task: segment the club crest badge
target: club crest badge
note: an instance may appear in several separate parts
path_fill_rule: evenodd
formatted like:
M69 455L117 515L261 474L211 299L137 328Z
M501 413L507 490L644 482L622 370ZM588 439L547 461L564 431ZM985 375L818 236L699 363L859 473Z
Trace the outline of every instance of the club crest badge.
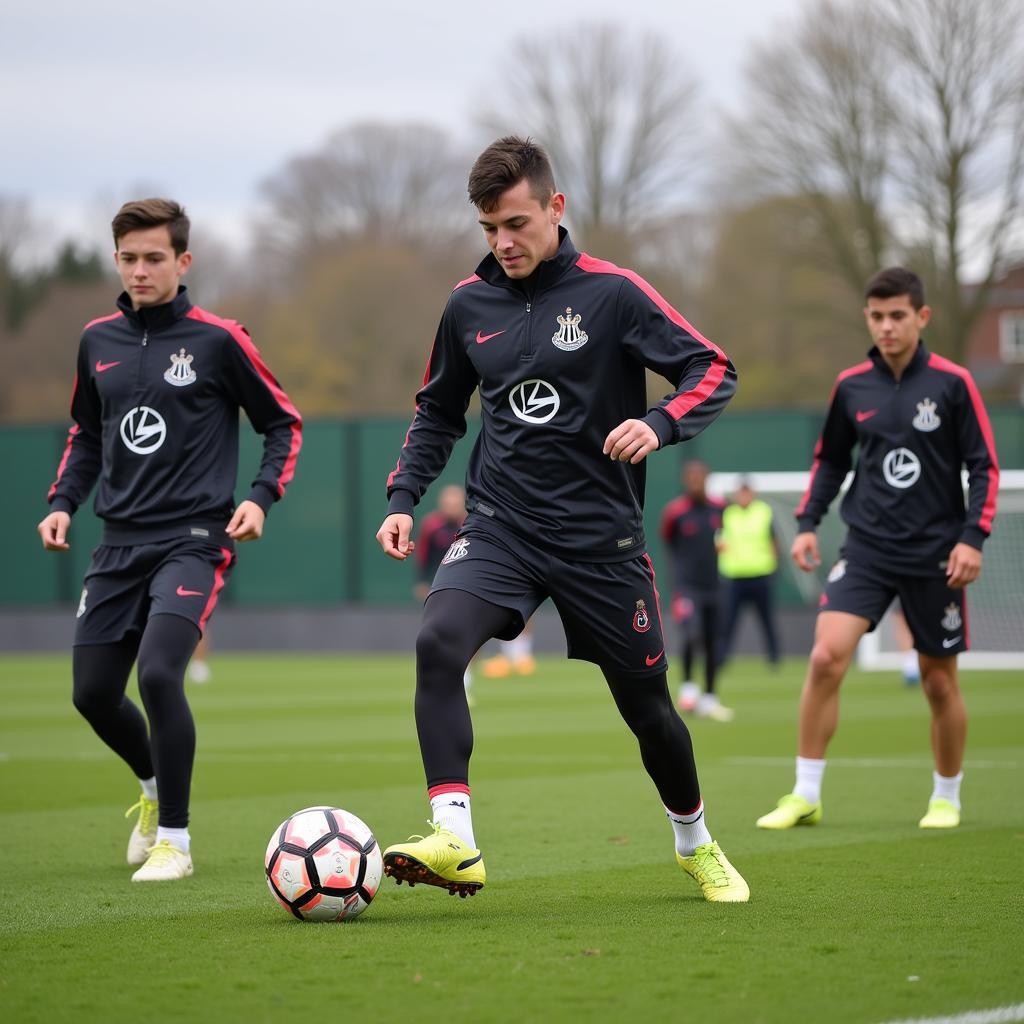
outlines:
M827 579L828 583L833 583L842 579L846 572L848 562L844 559L839 559L833 566L828 574Z
M917 413L911 424L918 430L924 432L930 432L938 428L941 424L941 419L936 413L936 403L927 397L917 404Z
M164 379L170 384L177 387L183 387L193 384L197 379L197 374L192 368L193 356L187 353L183 347L177 355L171 354L171 365L163 374Z
M639 599L636 603L636 611L633 620L633 629L639 633L645 633L651 628L651 622L649 616L646 610L645 602Z
M941 621L942 628L949 632L953 632L962 628L962 619L959 607L955 603L951 603L944 609L945 613Z
M443 558L441 564L444 565L449 564L466 556L470 542L468 539L461 538L454 541Z
M564 351L574 351L586 344L589 339L588 334L580 329L581 317L578 313L573 316L572 307L567 307L565 316L559 315L555 319L559 325L559 329L552 337L552 342L555 346Z

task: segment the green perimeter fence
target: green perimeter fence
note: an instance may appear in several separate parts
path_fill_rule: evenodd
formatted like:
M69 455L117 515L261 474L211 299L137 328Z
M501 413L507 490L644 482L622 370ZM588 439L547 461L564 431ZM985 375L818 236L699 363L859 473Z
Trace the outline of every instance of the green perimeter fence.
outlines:
M413 566L384 559L373 538L386 510L384 482L397 457L409 421L402 419L309 421L295 478L284 501L273 508L262 542L245 545L223 603L233 605L335 604L348 602L401 603L412 601ZM98 541L100 525L88 505L75 516L67 556L42 551L34 527L46 512L45 497L66 441L66 426L0 427L0 457L9 485L0 513L3 542L3 586L0 590L0 608L44 606L76 602L92 548ZM678 492L679 470L684 460L700 456L715 470L733 472L807 470L822 418L821 412L750 412L726 414L696 439L648 459L647 510L648 540L657 562L666 567L657 535L660 510ZM1024 417L1018 408L991 411L1002 466L1024 468ZM456 447L448 467L423 501L429 509L441 484L461 483L478 424L472 420L468 434ZM254 474L260 458L261 438L243 429L239 494ZM794 587L783 583L783 601L800 601Z

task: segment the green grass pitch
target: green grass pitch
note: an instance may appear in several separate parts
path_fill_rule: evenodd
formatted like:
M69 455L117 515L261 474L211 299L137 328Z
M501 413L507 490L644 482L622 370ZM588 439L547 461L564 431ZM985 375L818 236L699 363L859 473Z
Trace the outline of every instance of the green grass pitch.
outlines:
M365 818L383 846L425 829L426 804L411 712L412 666L406 657L222 656L215 657L212 684L190 687L199 740L191 825L196 876L181 883L132 885L123 858L129 825L121 816L137 794L128 770L105 750L70 705L68 657L0 658L0 1011L7 1022L291 1021L439 1019L447 1022L608 1020L750 1022L877 1022L997 1007L1024 1001L1024 797L1024 673L966 673L964 683L971 719L961 830L923 834L916 826L929 794L928 718L923 697L892 674L852 673L845 684L841 724L825 779L825 823L781 834L758 831L752 824L791 785L796 705L804 664L790 660L775 674L748 660L729 667L722 692L738 712L735 724L691 723L711 830L751 884L750 904L710 906L674 863L669 825L595 668L546 658L529 680L477 682L474 818L489 873L485 891L463 901L431 887L399 888L386 879L368 912L350 925L311 925L294 921L272 900L263 878L262 855L270 832L287 814L313 803L335 803Z

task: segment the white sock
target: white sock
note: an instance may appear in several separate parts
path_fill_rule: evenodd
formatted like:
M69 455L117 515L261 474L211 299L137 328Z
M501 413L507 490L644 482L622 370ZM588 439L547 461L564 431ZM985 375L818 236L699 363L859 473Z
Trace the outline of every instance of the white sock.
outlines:
M467 786L453 784L443 785L431 788L428 792L435 823L453 832L471 847L477 849L472 823L470 794Z
M820 802L821 798L821 786L826 763L825 759L804 758L797 756L796 761L796 782L793 792L813 804Z
M959 810L961 806L959 795L963 775L963 771L952 777L945 777L933 771L933 785L932 800L939 799L947 800Z
M183 852L190 853L190 835L187 828L166 828L162 826L158 826L157 835L157 843L161 842L166 840Z
M514 649L515 641L509 641L501 640L499 643L499 651L500 655L511 660L514 658Z
M712 838L705 824L703 801L701 801L693 812L686 814L678 814L665 806L665 811L674 831L676 851L680 856L687 857L692 856L697 847L711 842Z
M138 779L143 795L148 799L154 801L158 800L157 793L157 785L155 776L148 779Z

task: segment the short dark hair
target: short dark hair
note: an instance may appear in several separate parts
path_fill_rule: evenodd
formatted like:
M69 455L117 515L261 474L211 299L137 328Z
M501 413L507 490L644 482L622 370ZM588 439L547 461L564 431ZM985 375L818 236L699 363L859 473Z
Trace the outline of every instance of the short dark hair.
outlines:
M897 266L882 269L869 280L865 288L865 300L872 298L888 299L904 295L908 296L914 309L919 311L925 304L924 286L920 277L911 270Z
M532 194L544 208L555 191L555 181L550 161L544 149L529 137L505 136L495 141L482 152L473 165L468 179L468 193L470 202L481 211L488 212L496 207L502 194L524 179L530 183Z
M163 225L167 225L173 250L179 256L188 249L190 222L183 207L175 201L161 198L150 198L126 202L113 218L111 226L116 248L123 236L129 232Z

